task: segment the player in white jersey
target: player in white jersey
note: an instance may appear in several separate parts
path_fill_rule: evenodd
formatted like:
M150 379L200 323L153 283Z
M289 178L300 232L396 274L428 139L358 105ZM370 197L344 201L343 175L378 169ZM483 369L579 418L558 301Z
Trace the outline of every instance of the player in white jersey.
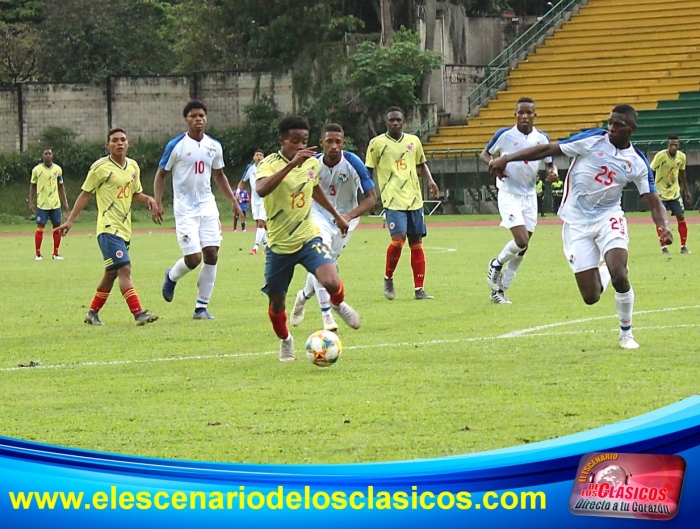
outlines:
M314 201L311 208L312 219L320 228L323 242L332 257L337 260L343 250L349 241L353 231L359 223L359 217L376 205L376 192L374 183L365 165L357 155L343 150L346 143L343 128L335 123L328 123L322 130L321 139L323 152L315 156L320 160L319 184L336 210L349 224L347 235L343 236L329 212ZM290 320L293 325L297 326L303 321L306 301L316 294L321 311L323 325L325 330L335 331L339 328L332 315L330 294L319 282L313 274L309 273L304 288L297 293ZM365 197L358 203L358 195L361 190Z
M653 172L644 156L629 140L636 127L637 113L630 105L617 105L608 117L608 130L596 129L589 130L562 141L533 147L495 159L489 164L493 175L505 177L510 169L509 162L539 160L548 156L565 155L572 158L566 181L563 201L558 214L564 222L562 234L564 253L575 276L579 290L585 303L589 305L597 302L611 280L616 293L615 298L620 325L619 346L624 349L635 349L639 347L632 334L632 323L634 292L629 282L627 265L628 255L628 237L625 217L621 205L622 192L627 183L633 182L650 207L652 218L665 242L669 245L673 239L665 209L655 189ZM602 256L604 263L599 265Z
M491 260L488 267L487 282L491 290L491 299L494 303L511 304L505 293L509 287L522 263L537 222L536 178L541 165L539 161L532 163L527 161L510 164L507 178L496 178L496 184L498 188L498 208L502 219L500 226L509 229L513 237L503 248L496 258ZM488 163L495 157L516 152L531 146L550 143L549 136L534 127L534 121L537 115L534 101L527 97L521 97L516 104L515 118L517 123L512 127L499 129L481 153L481 158ZM558 174L551 158L545 158L545 162L550 178Z
M256 189L257 169L260 163L265 158L263 149L256 149L253 156L253 162L247 165L242 178L238 185L238 189L243 189L245 182L249 182L251 190L251 213L252 217L256 222L255 240L254 245L250 252L250 255L256 255L261 244L265 247L267 243L267 218L262 197L258 194Z
M154 190L158 216L162 219L163 211L162 199L165 180L169 171L172 175L173 187L173 205L178 243L184 256L166 271L162 291L164 299L168 302L172 301L176 284L180 279L193 270L204 260L198 276L198 290L193 319L214 319L207 309L213 290L217 271L218 249L222 240L222 231L217 204L211 189L212 175L219 189L231 203L236 214L243 215L224 172L223 149L218 141L205 134L207 119L207 106L200 101L192 100L184 107L183 115L187 124L187 132L179 135L167 144L155 175Z

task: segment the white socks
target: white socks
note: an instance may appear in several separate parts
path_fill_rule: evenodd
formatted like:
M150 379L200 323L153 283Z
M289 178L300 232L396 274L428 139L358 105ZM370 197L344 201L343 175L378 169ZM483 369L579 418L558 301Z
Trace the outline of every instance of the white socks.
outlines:
M330 309L331 305L330 296L328 292L316 278L313 274L309 273L307 276L307 280L303 290L305 296L308 300L316 294L321 311Z
M198 294L196 304L196 308L206 308L213 292L217 271L217 265L210 265L202 263L198 278Z
M267 245L267 237L265 228L261 228L259 226L256 230L255 240L254 247L257 247L256 248L261 244L265 245L266 243Z
M504 290L508 289L513 280L517 273L517 272L523 261L525 256L516 255L515 257L508 261L506 265L503 270L501 278L501 285Z
M192 271L185 263L184 258L180 258L173 266L168 275L171 280L177 282L188 273Z
M611 275L606 264L602 263L599 267L599 271L602 288L602 292L606 292L605 291L609 284L611 279Z
M507 243L499 254L497 260L503 265L504 265L514 258L521 252L526 248L519 247L513 239Z
M632 320L634 300L634 292L631 286L629 291L625 293L615 292L615 301L620 323L621 334L631 334Z

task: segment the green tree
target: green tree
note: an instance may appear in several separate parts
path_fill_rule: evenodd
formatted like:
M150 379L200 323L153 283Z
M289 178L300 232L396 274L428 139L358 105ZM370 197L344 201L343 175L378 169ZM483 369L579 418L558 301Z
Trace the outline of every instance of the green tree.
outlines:
M376 134L375 120L388 106L397 105L403 107L413 105L419 101L415 91L421 86L425 73L440 66L441 62L440 54L430 51L422 50L418 33L402 28L394 33L391 44L385 47L371 41L360 44L356 53L350 57L349 84L355 89L362 104L366 119L372 133Z
M26 24L21 23L9 24L0 21L0 84L15 84L32 79L37 70L38 40L36 30Z
M41 51L41 71L49 80L63 82L86 81L98 82L112 75L155 75L171 73L174 61L169 40L169 15L170 4L156 0L123 0L119 2L108 0L63 0L59 2L46 2L45 9L46 17L40 29Z
M0 0L0 22L5 22L9 24L22 23L36 24L43 20L43 6L46 0Z

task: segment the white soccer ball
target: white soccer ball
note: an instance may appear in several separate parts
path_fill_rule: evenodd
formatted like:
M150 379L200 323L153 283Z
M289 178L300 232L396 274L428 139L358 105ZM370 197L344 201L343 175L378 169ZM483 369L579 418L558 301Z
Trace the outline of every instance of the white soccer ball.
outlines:
M323 330L312 333L308 338L305 346L307 359L317 366L322 367L328 367L338 361L342 352L342 344L340 339L334 332Z

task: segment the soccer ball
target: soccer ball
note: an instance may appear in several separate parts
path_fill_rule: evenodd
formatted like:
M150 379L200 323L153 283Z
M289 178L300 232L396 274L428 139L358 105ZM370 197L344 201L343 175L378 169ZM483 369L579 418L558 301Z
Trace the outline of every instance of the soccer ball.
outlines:
M338 336L333 332L324 330L313 332L308 338L305 346L307 359L315 365L319 367L328 367L338 361L342 352L342 343Z

